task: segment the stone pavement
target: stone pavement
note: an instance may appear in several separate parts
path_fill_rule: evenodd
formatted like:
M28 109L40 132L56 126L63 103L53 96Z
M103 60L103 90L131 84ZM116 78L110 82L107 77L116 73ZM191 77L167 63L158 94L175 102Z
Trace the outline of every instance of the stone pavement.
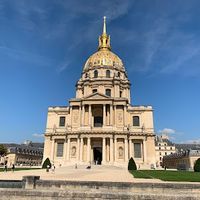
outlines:
M47 180L65 180L86 181L98 181L119 182L145 182L152 182L152 179L151 180L145 179L136 179L129 173L127 169L122 168L113 166L93 165L92 164L91 169L86 169L86 165L82 165L75 169L75 166L62 167L56 168L54 173L50 172L45 172L47 171L43 169L33 170L29 170L10 172L0 172L0 179L3 180L22 180L23 175L24 176L28 176L32 175L36 176L40 176L40 179ZM159 180L155 180L153 182L162 182Z

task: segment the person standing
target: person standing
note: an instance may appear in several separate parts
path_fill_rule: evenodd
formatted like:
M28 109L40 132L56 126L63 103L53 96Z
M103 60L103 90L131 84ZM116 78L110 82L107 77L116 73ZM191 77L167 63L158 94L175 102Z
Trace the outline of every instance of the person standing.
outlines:
M4 164L4 171L7 172L7 159Z
M15 170L15 164L12 164L12 169L11 167L13 173Z

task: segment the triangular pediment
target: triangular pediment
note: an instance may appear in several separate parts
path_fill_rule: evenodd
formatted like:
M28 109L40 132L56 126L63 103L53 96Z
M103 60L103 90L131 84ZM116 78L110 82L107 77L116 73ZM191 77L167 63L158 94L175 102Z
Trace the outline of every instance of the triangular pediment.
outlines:
M99 93L95 93L93 94L92 94L84 98L84 100L97 99L109 99L111 98L103 94Z

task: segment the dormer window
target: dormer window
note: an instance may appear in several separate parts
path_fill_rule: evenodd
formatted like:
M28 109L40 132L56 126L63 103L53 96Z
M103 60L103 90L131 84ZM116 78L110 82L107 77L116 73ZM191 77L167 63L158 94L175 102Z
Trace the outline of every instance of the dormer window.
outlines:
M96 93L97 91L97 89L93 89L92 92L92 93Z
M106 77L109 78L110 78L110 70L106 70Z
M94 73L94 78L97 78L98 76L98 70L95 70Z
M105 95L106 94L107 96L111 96L111 90L110 89L106 89Z

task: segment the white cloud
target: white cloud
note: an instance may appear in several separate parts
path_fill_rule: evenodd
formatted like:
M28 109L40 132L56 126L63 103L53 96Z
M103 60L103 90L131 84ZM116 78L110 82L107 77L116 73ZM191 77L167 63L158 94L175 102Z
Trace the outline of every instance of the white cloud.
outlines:
M31 136L38 138L43 138L44 136L44 134L40 134L36 133Z
M62 5L66 10L67 11L73 15L77 16L82 15L96 15L97 13L101 13L103 18L103 15L105 15L111 20L115 19L125 14L129 11L129 9L133 4L136 1L130 0L122 0L124 1L118 0L114 0L110 1L106 0L102 1L97 0L89 1L79 1L76 0L65 3L67 2L65 1L56 1L56 3Z
M172 134L176 133L177 132L173 129L169 128L165 128L163 129L158 131L158 133L163 134L167 134L165 135Z

